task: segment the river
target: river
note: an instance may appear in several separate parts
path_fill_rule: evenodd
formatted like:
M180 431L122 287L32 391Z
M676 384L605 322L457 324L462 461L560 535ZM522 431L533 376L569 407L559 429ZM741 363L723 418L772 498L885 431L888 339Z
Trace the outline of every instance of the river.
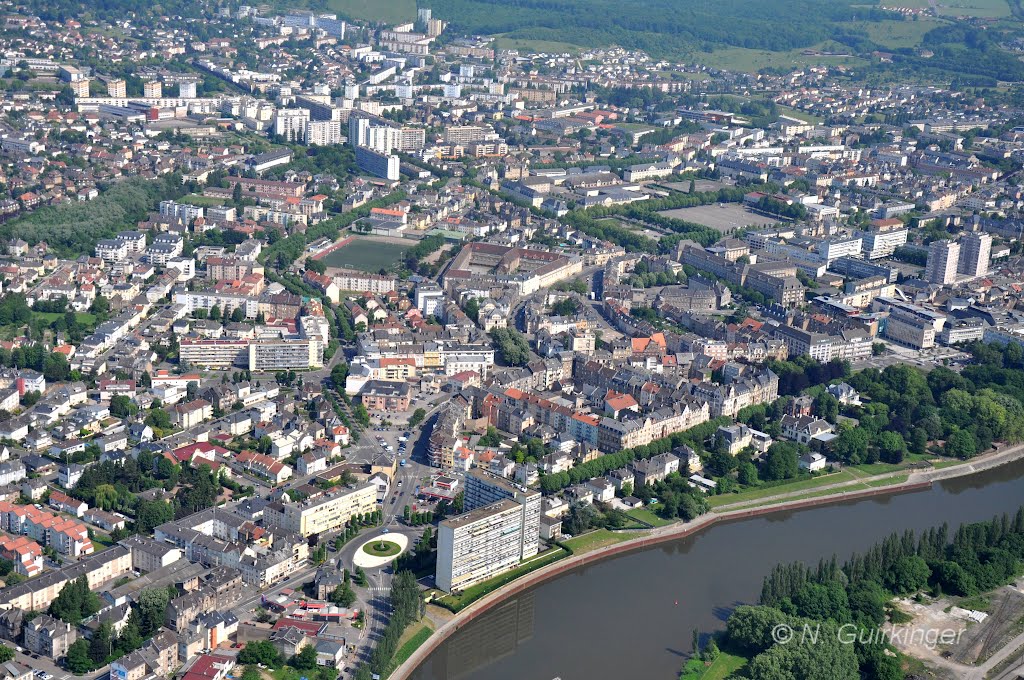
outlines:
M674 680L690 648L693 628L705 633L723 628L730 611L739 604L756 603L764 577L776 563L798 560L813 563L836 554L842 563L852 552L862 551L894 531L925 529L947 521L952 529L961 523L985 520L998 513L1011 513L1024 503L1024 460L967 477L936 483L930 489L814 507L715 525L699 534L574 569L508 600L469 623L442 643L411 676L415 680L574 680Z

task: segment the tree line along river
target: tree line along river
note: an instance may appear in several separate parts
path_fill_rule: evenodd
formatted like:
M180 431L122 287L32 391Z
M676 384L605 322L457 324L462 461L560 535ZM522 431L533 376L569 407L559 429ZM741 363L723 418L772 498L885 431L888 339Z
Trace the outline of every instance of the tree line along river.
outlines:
M812 564L836 554L841 563L854 552L862 552L894 531L920 530L946 523L953 529L963 523L987 520L996 514L1015 512L1024 502L1024 460L994 469L934 484L930 489L787 511L715 525L698 534L571 570L509 599L470 622L442 643L411 676L415 680L576 680L674 679L689 652L693 628L705 633L722 629L731 610L740 604L757 603L762 581L776 563L798 560Z

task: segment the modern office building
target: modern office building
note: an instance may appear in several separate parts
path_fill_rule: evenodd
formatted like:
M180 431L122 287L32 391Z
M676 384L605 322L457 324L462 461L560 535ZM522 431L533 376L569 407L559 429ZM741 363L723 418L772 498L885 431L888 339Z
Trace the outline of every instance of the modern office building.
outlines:
M990 234L979 232L973 232L966 235L961 239L958 269L959 273L975 278L985 276L988 272L991 258L992 238Z
M270 526L277 526L305 537L315 534L341 529L354 516L372 512L377 509L377 492L375 484L367 483L351 489L343 489L297 503L280 501L271 503L264 509L264 522Z
M960 257L960 244L947 240L938 240L931 243L929 249L925 274L925 280L931 283L946 285L955 281Z

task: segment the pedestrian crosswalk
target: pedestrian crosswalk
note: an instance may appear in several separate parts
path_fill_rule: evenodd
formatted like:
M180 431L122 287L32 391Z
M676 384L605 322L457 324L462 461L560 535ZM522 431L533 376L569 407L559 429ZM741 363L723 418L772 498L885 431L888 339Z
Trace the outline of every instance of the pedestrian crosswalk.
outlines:
M390 586L371 586L370 591L371 595L375 597L388 597L390 593Z

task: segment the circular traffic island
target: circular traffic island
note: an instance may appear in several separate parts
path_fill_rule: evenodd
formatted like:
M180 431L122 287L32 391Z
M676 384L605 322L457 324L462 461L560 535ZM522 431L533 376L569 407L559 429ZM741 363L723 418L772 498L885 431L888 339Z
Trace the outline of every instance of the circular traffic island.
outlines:
M397 544L390 541L381 539L372 541L367 543L362 546L361 550L370 555L376 557L392 557L398 555L403 549Z
M381 567L391 563L395 558L408 548L409 540L407 536L399 533L391 533L376 536L367 540L360 545L352 555L353 566L361 567L365 569Z

